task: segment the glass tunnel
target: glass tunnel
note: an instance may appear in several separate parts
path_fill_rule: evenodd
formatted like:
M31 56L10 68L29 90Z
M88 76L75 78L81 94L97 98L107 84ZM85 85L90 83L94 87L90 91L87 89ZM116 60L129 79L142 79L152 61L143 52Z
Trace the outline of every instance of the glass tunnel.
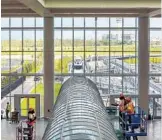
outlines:
M74 76L65 81L60 90L59 95L53 109L53 114L48 124L43 137L43 140L98 140L117 140L117 135L116 137L115 131L110 121L110 119L106 111L102 100L100 96L100 94L95 84L90 80L84 77L76 77Z

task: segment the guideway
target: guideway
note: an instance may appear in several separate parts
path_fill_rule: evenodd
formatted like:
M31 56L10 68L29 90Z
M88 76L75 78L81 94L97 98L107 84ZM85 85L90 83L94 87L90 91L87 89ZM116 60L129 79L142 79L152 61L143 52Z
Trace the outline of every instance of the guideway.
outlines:
M72 77L67 80L62 86L58 97L53 109L53 114L48 124L43 137L43 140L59 139L80 140L101 140L105 139L106 140L118 140L114 129L112 125L108 114L107 113L102 100L100 96L99 92L95 84L90 80L86 78L82 77Z
M107 110L104 105L98 90L96 86L90 79L82 77L72 77L65 81L60 90L60 92L56 102L53 109L53 113L46 128L43 138L43 140L59 139L80 140L104 140L102 139L109 140L130 140L132 136L134 140L138 140L138 136L147 136L147 123L144 112L139 108L137 108L136 113L131 115L131 124L128 120L129 114L123 112L124 117L121 118L122 122L121 128L119 131L121 134L121 136L118 135L117 132L113 126L113 122L114 116L111 118L110 114L108 114Z

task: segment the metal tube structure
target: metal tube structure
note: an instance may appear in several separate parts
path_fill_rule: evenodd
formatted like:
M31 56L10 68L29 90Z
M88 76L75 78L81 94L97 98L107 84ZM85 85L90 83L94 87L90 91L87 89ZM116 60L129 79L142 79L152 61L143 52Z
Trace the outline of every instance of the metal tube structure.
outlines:
M90 80L84 77L76 77L74 76L65 81L60 90L59 95L53 109L53 114L48 124L43 137L43 140L98 140L117 140L117 135L116 137L115 131L110 121L110 119L106 111L102 100L100 96L100 94L95 84Z

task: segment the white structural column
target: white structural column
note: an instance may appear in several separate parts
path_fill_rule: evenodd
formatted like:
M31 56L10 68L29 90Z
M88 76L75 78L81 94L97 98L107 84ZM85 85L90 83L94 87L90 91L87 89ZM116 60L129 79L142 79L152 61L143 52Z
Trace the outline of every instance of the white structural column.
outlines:
M44 117L47 118L51 116L51 114L50 110L52 109L54 101L54 91L53 87L54 83L54 49L53 28L53 17L44 17Z
M149 101L149 95L148 97L149 91L149 29L149 18L147 17L139 17L138 26L139 24L138 38L139 40L138 45L139 49L138 56L139 61L138 70L139 77L138 80L139 96L138 103L141 108L147 113L148 113Z

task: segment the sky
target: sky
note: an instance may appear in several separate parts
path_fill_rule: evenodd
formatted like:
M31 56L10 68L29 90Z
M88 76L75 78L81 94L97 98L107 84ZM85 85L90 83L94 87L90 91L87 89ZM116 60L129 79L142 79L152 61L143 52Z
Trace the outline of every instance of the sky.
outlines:
M38 27L43 27L43 18L11 18L11 27L22 27L22 20L23 22L23 27L35 27L35 23L37 28ZM108 26L115 27L122 27L122 19L120 18L111 18L109 24L109 18L97 18L97 27L110 27ZM4 40L8 40L9 38L9 31L7 30L3 31L3 27L9 27L9 18L2 18L1 22L2 30L2 34L1 39ZM134 27L136 26L138 21L134 18L124 18L124 27ZM23 37L25 39L34 39L35 35L34 34L34 29L30 29L26 30L24 28ZM12 30L11 33L11 39L22 40L22 31L17 29L18 30ZM160 18L152 18L150 21L150 27L161 27L162 19ZM65 27L72 27L73 22L71 17L62 18L62 26ZM80 17L76 17L75 19L74 17L74 27L84 27L84 18ZM95 27L95 18L91 17L93 18L85 18L85 27ZM77 39L83 39L84 37L84 30L74 30L74 38ZM90 30L86 29L86 39L95 39L95 30ZM72 34L73 34L72 30L63 30L63 39L72 39ZM104 34L109 34L109 30L98 30L97 33L97 39L101 39ZM161 31L151 31L150 37L153 38L160 38L162 35L161 36ZM58 18L54 18L54 27L61 27L61 18L57 17ZM36 38L39 39L43 39L43 30L36 30ZM55 39L60 39L61 37L61 30L57 29L58 30L55 29L54 35ZM124 33L130 33L134 35L135 37L135 30L124 30ZM113 34L122 34L121 30L117 32L116 30L111 30L112 35Z

